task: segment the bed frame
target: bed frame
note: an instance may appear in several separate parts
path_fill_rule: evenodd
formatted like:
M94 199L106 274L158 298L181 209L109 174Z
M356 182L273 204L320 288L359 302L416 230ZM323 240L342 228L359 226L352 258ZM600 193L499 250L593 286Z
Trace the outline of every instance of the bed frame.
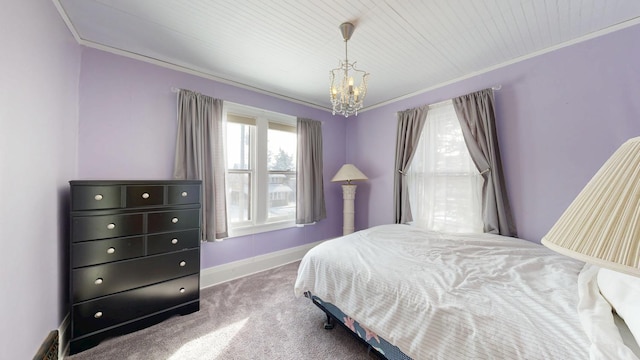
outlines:
M366 345L368 354L374 354L377 358L389 360L413 360L398 348L377 335L373 336L367 331L365 327L361 325L356 321L352 319L333 304L326 302L307 291L304 295L308 298L319 308L325 313L327 320L324 325L325 330L329 330L333 329L336 323L344 328L359 341Z

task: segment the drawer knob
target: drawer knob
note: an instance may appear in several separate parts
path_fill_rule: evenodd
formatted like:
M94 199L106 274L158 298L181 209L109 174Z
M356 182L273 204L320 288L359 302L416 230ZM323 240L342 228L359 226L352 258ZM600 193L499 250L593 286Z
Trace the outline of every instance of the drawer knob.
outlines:
M115 248L113 247L111 247L107 249L107 254L114 254L115 252Z
M181 194L182 197L187 197L188 193L185 191L184 190Z
M181 268L182 267L186 266L186 262L185 261L181 261L179 264Z
M186 291L184 287L183 287L181 288L180 288L179 292L182 293L184 293Z
M149 193L146 193L146 192L142 194L142 198L144 199L148 199L150 197Z
M173 217L175 218L172 218L171 222L175 224L178 223L179 219L177 217Z
M107 229L112 230L117 226L113 223L111 223L107 225Z
M102 317L103 315L104 314L100 311L99 311L94 314L94 318L98 319Z
M94 197L95 200L98 201L102 200L103 199L103 195L99 194L96 194Z
M99 285L103 283L103 279L101 278L97 278L94 282L94 284Z
M178 243L178 239L177 238L173 238L171 241L172 244L177 244Z

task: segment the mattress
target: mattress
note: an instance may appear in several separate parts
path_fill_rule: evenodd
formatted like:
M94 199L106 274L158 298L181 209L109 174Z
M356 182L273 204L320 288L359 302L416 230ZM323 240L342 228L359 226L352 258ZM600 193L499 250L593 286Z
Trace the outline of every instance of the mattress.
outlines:
M406 225L382 225L324 242L308 252L301 262L294 289L296 295L301 296L308 291L338 308L370 331L369 336L380 336L414 359L482 358L487 359L589 359L590 340L584 331L577 312L578 296L578 278L584 263L565 257L532 242L489 234L447 234L432 232Z

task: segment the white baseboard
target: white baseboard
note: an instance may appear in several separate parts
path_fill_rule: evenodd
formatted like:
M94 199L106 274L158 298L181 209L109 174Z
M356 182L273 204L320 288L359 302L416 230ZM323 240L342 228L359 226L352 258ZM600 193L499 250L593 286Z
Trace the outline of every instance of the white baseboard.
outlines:
M324 241L319 241L314 243L304 245L282 250L225 264L201 270L200 283L201 289L253 274L300 260L309 250Z

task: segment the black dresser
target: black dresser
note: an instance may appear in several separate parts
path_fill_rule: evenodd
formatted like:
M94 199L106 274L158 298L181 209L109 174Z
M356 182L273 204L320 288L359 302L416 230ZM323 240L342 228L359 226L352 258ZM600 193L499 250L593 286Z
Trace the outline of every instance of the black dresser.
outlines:
M96 345L105 338L137 330L159 322L175 314L187 314L199 310L201 181L160 181L70 181L71 202L70 257L70 355Z

